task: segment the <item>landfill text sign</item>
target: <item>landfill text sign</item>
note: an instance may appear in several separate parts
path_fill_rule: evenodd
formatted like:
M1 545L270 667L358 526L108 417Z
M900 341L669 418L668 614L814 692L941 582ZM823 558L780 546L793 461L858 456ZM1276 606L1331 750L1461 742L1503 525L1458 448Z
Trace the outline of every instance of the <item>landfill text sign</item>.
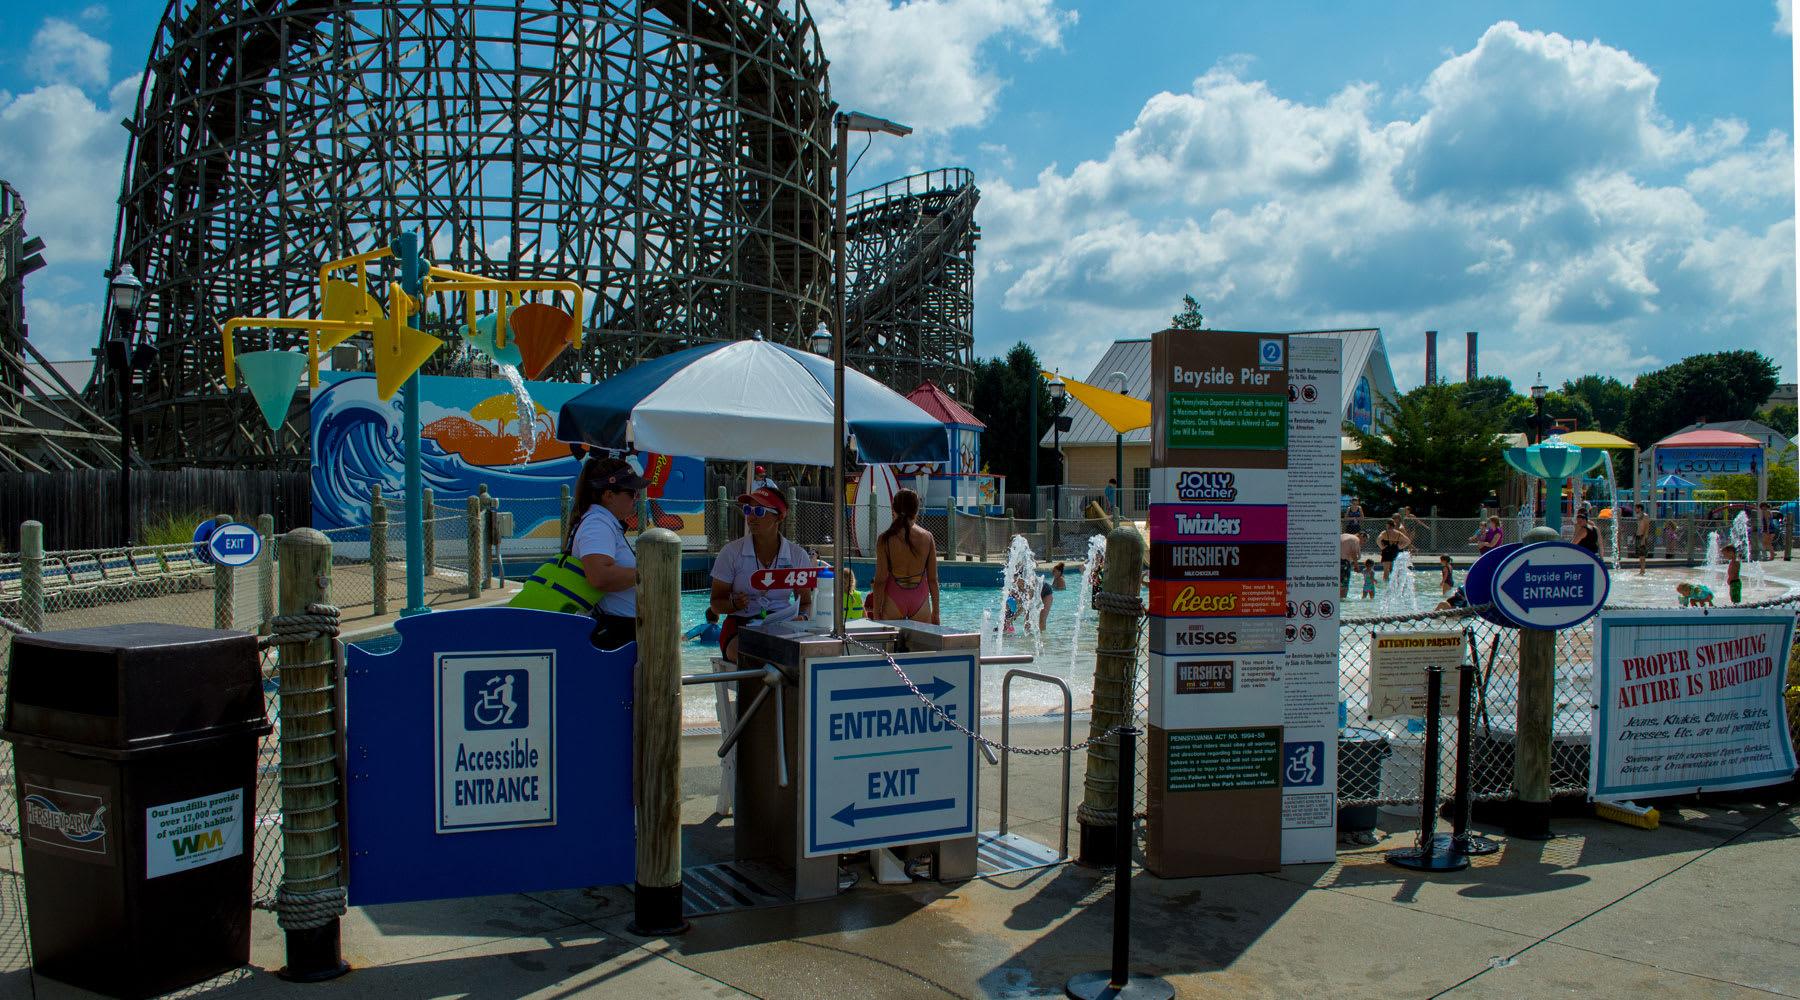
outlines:
M977 650L895 655L894 660L943 713L939 715L906 686L884 656L856 656L808 660L805 670L808 727L805 732L803 789L806 857L818 857L864 849L975 836L976 830L975 744L945 720L973 728L978 713Z

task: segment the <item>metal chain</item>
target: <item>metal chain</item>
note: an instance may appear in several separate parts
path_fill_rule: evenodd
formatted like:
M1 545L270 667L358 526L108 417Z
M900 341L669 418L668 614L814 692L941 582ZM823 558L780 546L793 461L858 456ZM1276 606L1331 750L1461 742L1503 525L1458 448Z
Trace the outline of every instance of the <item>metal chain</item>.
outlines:
M994 751L1027 756L1053 756L1080 751L1110 739L1126 729L1134 728L1128 712L1127 721L1073 745L1043 748L1011 746L982 736L952 718L928 696L923 693L889 651L845 635L846 643L882 657L916 698L932 711L943 723L970 739ZM1141 602L1134 602L1138 605L1137 630L1141 640L1143 622ZM1128 653L1133 659L1133 674L1139 665L1136 661L1136 646ZM1096 650L1100 654L1112 653L1119 655L1118 651Z

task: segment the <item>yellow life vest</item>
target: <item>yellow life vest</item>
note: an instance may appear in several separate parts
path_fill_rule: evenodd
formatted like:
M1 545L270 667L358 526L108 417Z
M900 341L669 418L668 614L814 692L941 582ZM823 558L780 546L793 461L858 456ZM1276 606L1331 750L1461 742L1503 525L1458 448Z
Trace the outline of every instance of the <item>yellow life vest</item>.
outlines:
M605 594L588 583L580 561L571 555L565 554L538 567L507 606L579 614L590 614Z
M852 589L849 594L847 619L859 619L864 617L864 598L860 591Z

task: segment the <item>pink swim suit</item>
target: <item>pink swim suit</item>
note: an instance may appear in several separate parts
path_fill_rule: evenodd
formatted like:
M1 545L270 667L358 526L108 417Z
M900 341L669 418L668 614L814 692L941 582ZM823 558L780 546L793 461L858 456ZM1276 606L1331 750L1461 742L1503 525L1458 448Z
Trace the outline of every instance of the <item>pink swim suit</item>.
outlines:
M924 573L915 574L904 578L892 574L890 569L890 575L885 585L885 592L887 601L891 608L890 614L896 614L900 617L910 619L924 607L928 594L924 585ZM901 584L902 579L913 581L910 586Z

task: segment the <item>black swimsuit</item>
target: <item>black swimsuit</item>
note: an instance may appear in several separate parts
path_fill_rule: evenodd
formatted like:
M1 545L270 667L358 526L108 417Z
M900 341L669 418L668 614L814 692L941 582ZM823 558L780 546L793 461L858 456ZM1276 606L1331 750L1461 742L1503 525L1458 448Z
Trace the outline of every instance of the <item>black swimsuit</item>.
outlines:
M1381 562L1386 563L1395 561L1399 552L1399 548L1397 544L1389 542L1381 543L1380 552Z

